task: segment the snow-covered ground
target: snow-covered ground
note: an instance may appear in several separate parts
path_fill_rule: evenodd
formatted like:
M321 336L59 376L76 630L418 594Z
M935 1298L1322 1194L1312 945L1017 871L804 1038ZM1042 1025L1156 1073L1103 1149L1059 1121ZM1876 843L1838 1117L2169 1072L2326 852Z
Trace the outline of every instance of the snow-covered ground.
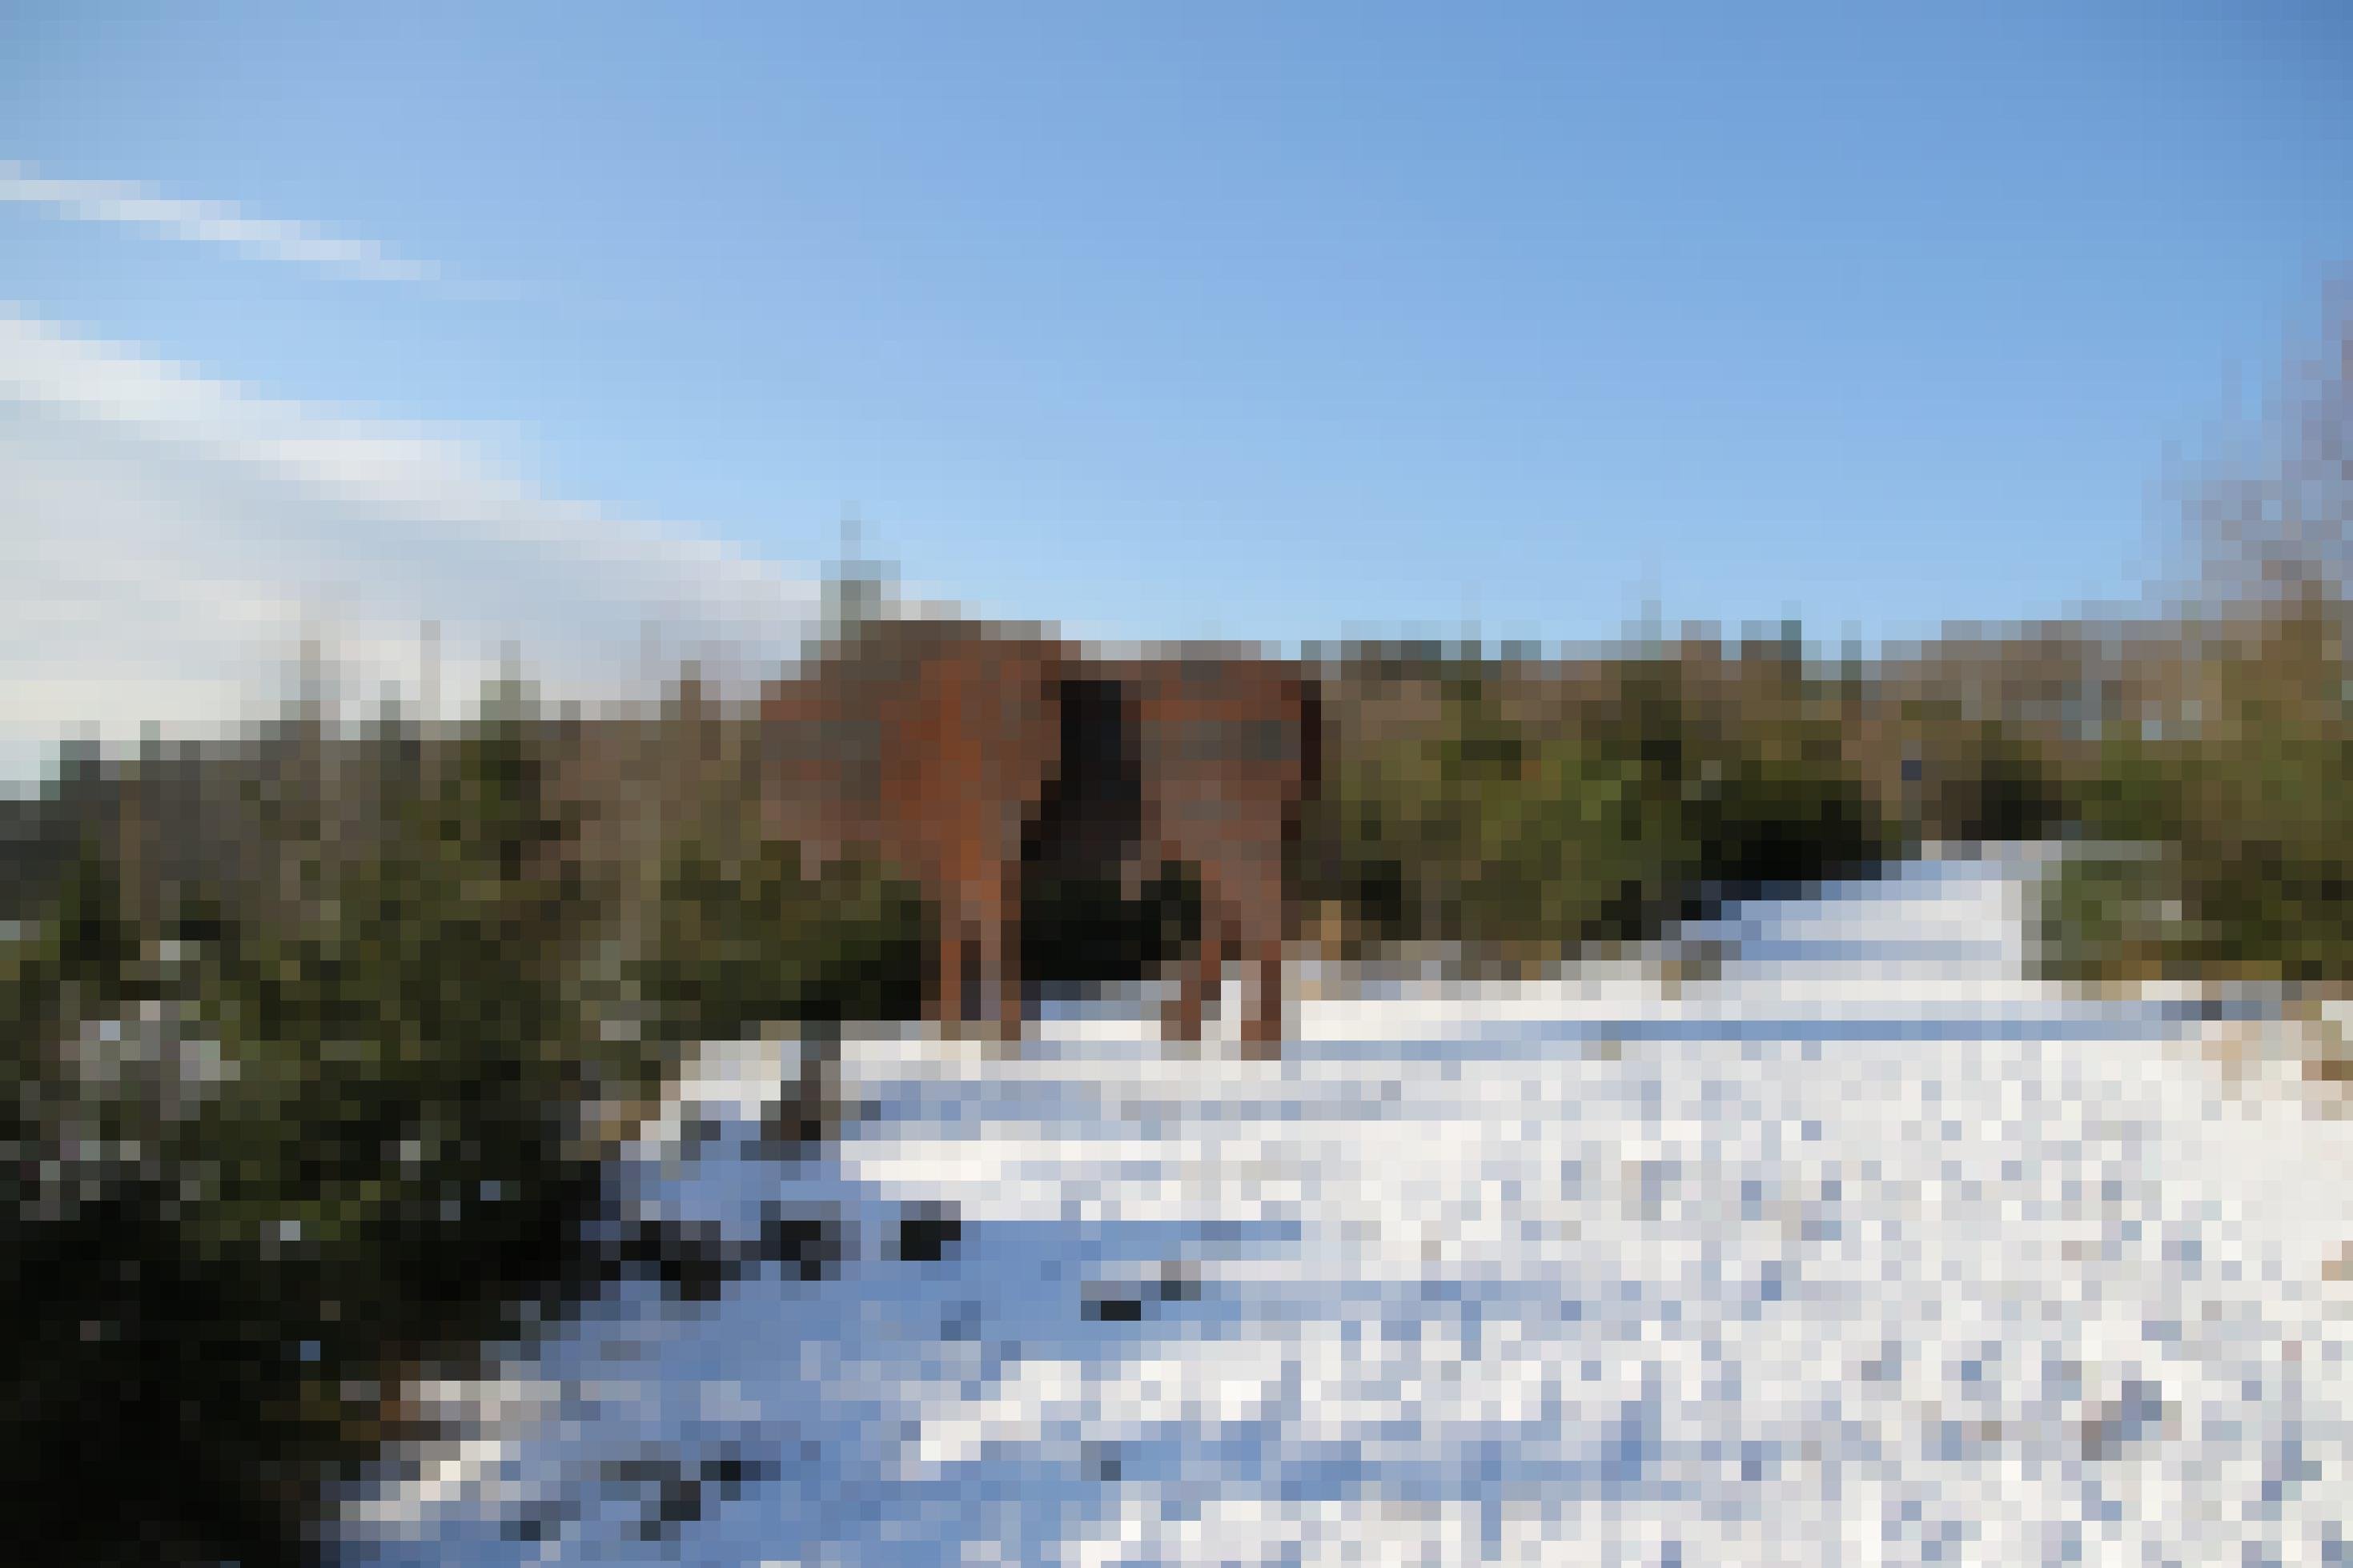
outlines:
M2350 1561L2353 1286L2323 1275L2353 1233L2353 1122L2323 1117L2298 1076L2288 1026L2147 1000L2094 1001L2027 979L2020 918L2031 858L1916 865L1894 879L1728 916L1721 969L1672 982L1633 962L1518 985L1389 985L1310 1003L1280 1063L1164 1051L1134 1005L1064 1009L1016 1059L914 1035L847 1043L842 1090L870 1112L828 1152L798 1162L757 1152L756 1121L780 1074L776 1047L719 1048L631 1168L643 1212L755 1237L766 1218L835 1226L842 1257L821 1270L768 1262L697 1303L633 1281L491 1385L440 1390L470 1428L348 1511L353 1535L389 1563L2334 1563Z

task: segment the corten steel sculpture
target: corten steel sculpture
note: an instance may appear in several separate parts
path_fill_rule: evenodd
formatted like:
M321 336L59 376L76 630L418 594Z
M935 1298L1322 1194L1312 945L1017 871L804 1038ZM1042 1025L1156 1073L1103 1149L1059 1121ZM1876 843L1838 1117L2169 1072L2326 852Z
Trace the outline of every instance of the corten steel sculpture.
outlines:
M919 883L937 911L939 944L924 1015L944 1026L978 1025L1017 1037L1026 1015L1019 935L1024 852L1039 854L1043 826L1058 856L1119 877L1129 892L1170 862L1192 868L1201 890L1201 935L1163 1021L1167 1034L1196 1039L1229 956L1247 963L1242 1041L1254 1051L1276 1047L1283 1031L1282 950L1293 922L1284 856L1316 767L1318 719L1312 685L1296 664L1225 653L1100 661L1057 639L961 624L893 622L871 625L799 675L771 687L764 707L769 760L767 831L799 841L814 863L863 846ZM1087 805L1120 795L1081 774L1114 766L1134 769L1131 811Z

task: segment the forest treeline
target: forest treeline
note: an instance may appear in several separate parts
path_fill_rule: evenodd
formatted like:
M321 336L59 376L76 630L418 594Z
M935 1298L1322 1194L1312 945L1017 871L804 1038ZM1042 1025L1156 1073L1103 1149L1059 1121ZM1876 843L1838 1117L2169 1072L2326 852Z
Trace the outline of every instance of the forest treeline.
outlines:
M816 869L762 831L760 721L687 682L658 716L586 720L547 712L506 682L465 722L427 725L395 710L354 731L299 712L227 749L75 759L11 820L0 987L9 1048L0 1115L16 1190L0 1215L8 1354L0 1461L23 1492L16 1526L78 1562L302 1561L333 1490L414 1425L403 1388L557 1313L627 1258L597 1248L603 1159L695 1042L779 1025L910 1016L920 1005L931 914L887 866L852 855ZM1863 872L1933 843L2064 837L2086 846L2051 881L2043 934L2056 973L2120 980L2164 974L2343 984L2352 908L2344 604L2308 587L2197 621L2023 628L1865 660L1810 658L1798 632L1730 645L1702 637L1567 661L1425 645L1361 647L1321 663L1324 768L1293 849L1303 938L1343 955L1428 942L1514 968L1650 937L1733 896Z
M2267 596L2161 621L2060 624L1948 641L1875 661L1807 661L1794 640L1727 648L1711 640L1571 668L1508 660L1386 659L1342 678L1326 777L1310 818L1301 884L1356 949L1417 939L1465 945L1475 957L1539 963L1595 944L1643 939L1728 897L1854 873L1936 846L2060 838L2076 847L2042 887L2037 959L2052 978L2119 983L2161 977L2341 985L2353 970L2353 797L2341 786L2353 759L2346 602L2307 577Z
M298 716L219 756L162 755L67 772L45 802L47 833L19 834L16 917L0 960L8 1074L0 1116L16 1187L0 1213L0 1302L8 1348L0 1461L19 1491L11 1530L72 1563L309 1562L329 1500L394 1439L425 1433L406 1397L419 1378L462 1373L480 1347L523 1334L633 1259L602 1208L605 1156L693 1041L775 1022L890 1013L920 974L922 913L872 866L849 860L804 879L791 846L754 843L691 714L628 735L633 761L682 763L700 794L607 820L599 808L655 800L631 784L596 802L575 791L581 730L547 717L512 686L488 693L479 718L430 731L396 715L354 736Z

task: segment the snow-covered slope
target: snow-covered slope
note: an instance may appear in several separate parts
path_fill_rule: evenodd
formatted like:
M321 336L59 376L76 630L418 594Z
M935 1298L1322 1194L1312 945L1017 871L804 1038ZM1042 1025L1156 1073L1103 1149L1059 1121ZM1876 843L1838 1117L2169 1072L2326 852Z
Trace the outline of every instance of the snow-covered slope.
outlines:
M633 1169L645 1212L754 1237L768 1219L832 1226L840 1258L822 1269L768 1262L696 1303L633 1283L488 1388L445 1391L472 1430L350 1510L353 1533L390 1561L710 1563L1724 1563L2346 1561L2349 1286L2322 1277L2353 1230L2352 1123L2322 1119L2278 1070L2233 1081L2205 1049L2218 1031L2277 1046L2261 1024L2185 1022L2184 1009L2087 1000L2026 978L2019 920L2029 861L1926 864L1891 880L1728 914L1721 970L1667 988L1653 966L1594 966L1550 983L1312 1003L1282 1062L1165 1053L1136 1007L1067 1011L1016 1060L909 1034L846 1043L842 1090L871 1113L824 1155L763 1158L753 1137L781 1067L772 1047L719 1049Z

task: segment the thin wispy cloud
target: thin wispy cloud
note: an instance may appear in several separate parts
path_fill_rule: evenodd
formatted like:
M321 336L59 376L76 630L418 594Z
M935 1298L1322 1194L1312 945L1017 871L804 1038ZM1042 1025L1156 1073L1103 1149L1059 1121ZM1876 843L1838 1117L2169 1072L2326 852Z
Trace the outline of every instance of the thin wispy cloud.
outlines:
M63 740L92 734L109 746L133 743L149 722L168 735L220 731L269 711L285 694L289 662L306 638L317 638L356 715L391 690L414 702L432 683L419 629L438 625L438 688L454 704L493 670L511 644L549 696L591 703L640 697L683 656L752 672L794 656L814 626L821 595L809 577L683 528L616 519L590 506L552 499L467 434L359 418L262 395L126 346L98 342L0 306L0 773L21 785Z
M398 257L375 241L333 236L309 223L251 216L231 203L166 197L137 183L47 178L22 163L0 161L0 201L42 208L71 220L136 226L187 242L227 247L254 259L309 268L353 280L400 283L437 283L448 280L438 264Z

